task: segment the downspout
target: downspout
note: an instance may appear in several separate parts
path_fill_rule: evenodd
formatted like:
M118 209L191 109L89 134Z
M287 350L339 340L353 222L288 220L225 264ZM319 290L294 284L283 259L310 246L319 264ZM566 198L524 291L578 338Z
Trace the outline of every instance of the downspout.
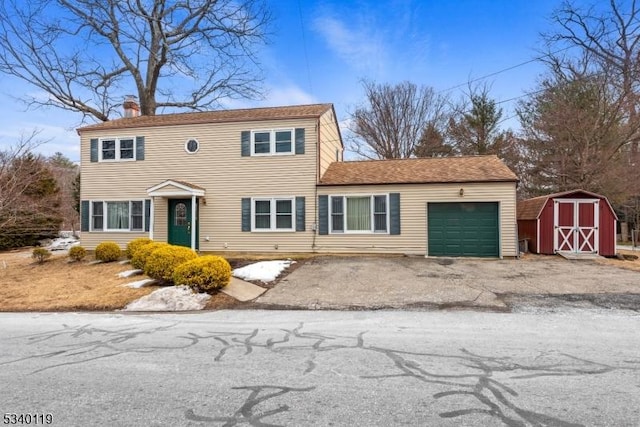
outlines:
M321 156L320 145L321 139L320 134L321 130L320 121L319 117L316 124L317 135L316 148L317 167L315 184L314 187L314 198L313 202L314 208L314 214L312 232L313 232L312 243L312 252L316 252L316 239L319 227L318 222L318 208L317 204L318 198L318 186L320 179L320 166Z
M149 226L149 239L153 240L154 234L154 229L155 217L154 219L155 211L154 207L155 203L155 197L151 197L150 204Z
M191 204L191 249L195 251L196 249L196 234L197 230L196 223L196 195L192 193Z

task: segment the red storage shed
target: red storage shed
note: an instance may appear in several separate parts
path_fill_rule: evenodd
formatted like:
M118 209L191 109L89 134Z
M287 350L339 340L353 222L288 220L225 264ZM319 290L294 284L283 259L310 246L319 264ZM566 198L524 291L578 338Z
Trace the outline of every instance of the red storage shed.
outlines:
M605 256L616 256L616 227L617 217L606 197L601 195L582 190L572 190L538 197L521 201L517 205L517 222L519 239L527 239L530 252L545 254L554 254L558 252L589 253Z

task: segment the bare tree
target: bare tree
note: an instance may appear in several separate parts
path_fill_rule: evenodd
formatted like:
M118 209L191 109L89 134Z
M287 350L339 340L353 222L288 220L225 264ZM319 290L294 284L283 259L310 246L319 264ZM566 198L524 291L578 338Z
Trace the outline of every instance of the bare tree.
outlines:
M547 55L542 57L552 68L564 73L598 75L606 77L609 84L618 91L618 98L623 102L627 115L627 121L637 121L640 96L640 5L634 0L629 1L609 0L605 7L602 2L590 7L579 7L575 1L564 1L552 16L552 21L555 25L552 30L543 35L548 50ZM637 140L639 136L635 135L627 142L634 153L638 152Z
M222 98L260 97L262 77L257 56L257 48L266 42L270 15L262 0L200 0L196 1L144 0L3 0L0 5L0 71L28 82L43 92L23 99L31 106L53 106L77 112L100 121L107 121L118 111L124 96L136 89L142 115L154 115L157 109L165 107L198 110L216 106Z
M405 82L396 85L384 84L379 84L369 81L363 81L366 99L366 105L357 108L352 115L353 119L350 129L355 136L352 141L351 150L363 157L371 159L384 159L407 158L414 156L416 148L425 131L430 128L435 129L440 128L445 120L447 101L445 97L437 95L432 88L424 86L420 87L413 83Z
M34 131L29 134L23 134L19 140L8 149L0 152L0 229L16 222L19 209L20 200L29 186L33 185L34 180L28 178L34 178L26 169L28 163L18 161L28 154L32 150L43 142L37 140L38 131Z
M43 142L37 140L38 131L34 131L30 134L24 135L20 140L7 150L0 152L0 248L12 247L33 244L40 238L57 236L62 219L59 212L60 207L59 190L56 180L46 160L42 156L34 154L30 151Z
M581 6L574 0L563 2L553 15L552 20L555 25L552 30L543 35L548 49L545 60L554 70L566 73L598 76L606 79L611 91L616 91L616 103L622 106L624 112L622 123L625 129L618 137L616 144L621 147L620 162L616 165L619 170L618 184L626 183L630 187L627 200L616 205L623 214L622 221L635 222L636 228L640 227L640 185L637 177L640 166L640 128L637 124L640 120L640 4L635 0L610 0L606 2L599 2L590 7Z
M632 177L635 173L621 149L638 130L638 123L630 124L627 120L627 112L624 98L608 84L606 77L589 75L566 75L556 73L542 82L541 88L519 105L518 112L522 126L529 166L527 183L532 186L528 190L534 195L551 192L580 188L605 194L615 202L621 202L634 190L630 187L635 181Z
M62 226L64 230L70 230L74 234L78 230L79 222L79 199L76 198L75 192L75 188L79 175L79 167L69 159L61 153L57 152L46 160L50 170L57 183L59 188L60 206L60 214L63 220Z

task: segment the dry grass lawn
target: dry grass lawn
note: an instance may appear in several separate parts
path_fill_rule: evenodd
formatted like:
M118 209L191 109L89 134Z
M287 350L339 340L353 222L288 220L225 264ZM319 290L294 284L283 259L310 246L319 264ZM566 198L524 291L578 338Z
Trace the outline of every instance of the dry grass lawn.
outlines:
M138 277L125 279L116 277L117 273L130 269L130 265L121 265L114 263L87 265L86 261L79 263L68 263L65 255L55 255L43 264L37 264L31 257L31 249L0 253L0 311L54 311L97 310L104 311L120 309L130 302L150 293L159 287L132 289L121 285L138 279Z
M124 279L116 276L120 272L131 269L131 266L112 263L90 265L86 263L94 259L90 256L83 262L69 263L66 254L55 254L43 264L36 263L31 257L32 248L9 251L0 252L0 311L107 311L121 309L129 303L160 288L156 286L134 289L120 286L126 283L138 280L147 276L136 276ZM301 261L314 255L286 254L268 254L254 255L239 253L230 255L225 253L234 269L259 260L295 258ZM249 308L251 303L242 303L222 293L215 293L207 303L205 309ZM289 270L296 268L299 264L294 264Z
M623 260L614 258L609 258L598 260L599 263L605 264L636 271L640 271L640 250L619 250L618 253L627 256L627 259ZM631 259L635 257L639 258Z

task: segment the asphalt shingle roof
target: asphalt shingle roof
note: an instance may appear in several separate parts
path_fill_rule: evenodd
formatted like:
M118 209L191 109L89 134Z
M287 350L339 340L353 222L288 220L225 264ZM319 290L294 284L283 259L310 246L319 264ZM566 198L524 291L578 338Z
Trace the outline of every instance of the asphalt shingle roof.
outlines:
M538 218L542 210L548 199L559 198L565 196L582 193L584 195L590 196L594 198L606 199L604 196L580 189L554 193L523 200L517 202L517 220L534 220ZM607 199L607 205L609 203Z
M495 154L486 156L474 156L385 160L337 162L331 164L320 180L320 185L345 185L378 184L431 183L491 182L509 182L518 181L517 177Z
M122 118L78 128L79 133L84 131L118 129L142 127L213 123L269 120L278 119L311 118L319 117L333 107L331 103L317 104L275 107L240 109L168 114Z

